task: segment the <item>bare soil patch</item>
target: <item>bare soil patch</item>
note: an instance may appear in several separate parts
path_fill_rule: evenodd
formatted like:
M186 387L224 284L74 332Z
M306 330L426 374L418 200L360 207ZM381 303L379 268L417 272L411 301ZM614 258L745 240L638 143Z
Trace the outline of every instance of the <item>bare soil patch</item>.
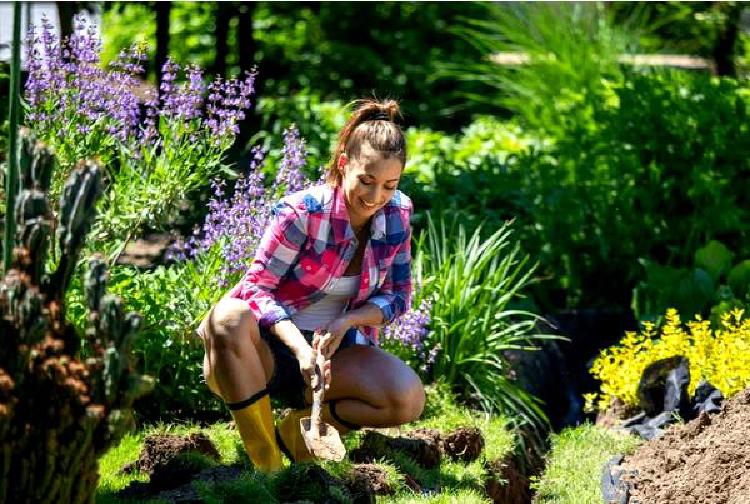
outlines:
M671 426L660 438L645 443L632 455L626 457L618 469L625 469L621 479L630 486L629 503L652 504L745 504L750 501L750 388L724 403L719 413L714 414L702 413L689 423Z
M531 502L531 495L528 478L518 465L515 456L510 455L506 458L485 462L485 468L487 476L485 483L485 491L495 504L526 504Z

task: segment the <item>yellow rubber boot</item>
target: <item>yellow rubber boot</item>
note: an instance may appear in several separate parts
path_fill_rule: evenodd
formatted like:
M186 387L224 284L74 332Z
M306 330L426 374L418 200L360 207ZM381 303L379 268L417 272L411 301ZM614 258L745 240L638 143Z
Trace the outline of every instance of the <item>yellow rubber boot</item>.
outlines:
M277 471L282 468L281 452L275 438L273 417L270 399L266 389L246 400L236 403L227 403L240 435L246 452L257 470L266 473Z
M302 462L312 460L316 457L307 450L300 426L300 419L310 416L312 408L308 407L300 410L293 410L282 419L277 428L277 438L278 444L286 456L293 462ZM324 403L321 409L321 420L335 427L341 436L352 430L361 428L354 424L345 421L338 416L335 411L335 402Z

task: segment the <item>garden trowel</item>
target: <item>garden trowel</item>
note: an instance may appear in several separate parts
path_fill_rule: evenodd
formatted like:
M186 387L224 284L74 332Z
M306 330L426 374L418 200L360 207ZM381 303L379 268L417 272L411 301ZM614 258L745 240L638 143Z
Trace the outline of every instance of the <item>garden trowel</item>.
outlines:
M310 417L300 418L300 427L307 448L312 454L321 459L339 461L345 457L345 449L338 432L333 426L321 421L321 409L324 392L324 381L323 368L325 361L325 356L317 350L313 350L315 357L315 372L311 379L313 401Z

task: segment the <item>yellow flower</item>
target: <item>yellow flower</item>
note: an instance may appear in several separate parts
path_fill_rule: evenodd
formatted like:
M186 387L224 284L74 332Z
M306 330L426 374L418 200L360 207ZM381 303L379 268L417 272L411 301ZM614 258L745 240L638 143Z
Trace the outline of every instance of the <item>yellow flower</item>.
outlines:
M685 356L689 360L691 379L688 391L693 394L699 382L704 379L720 389L724 396L728 397L750 385L750 319L743 319L744 310L737 308L721 316L721 328L712 331L709 321L698 316L683 326L678 311L672 308L666 311L665 322L658 333L652 323L644 321L641 333L626 332L619 345L602 350L590 369L591 375L601 381L600 393L596 394L585 394L586 407L604 410L615 396L628 405L637 407L637 388L642 374L646 367L657 360L678 355Z

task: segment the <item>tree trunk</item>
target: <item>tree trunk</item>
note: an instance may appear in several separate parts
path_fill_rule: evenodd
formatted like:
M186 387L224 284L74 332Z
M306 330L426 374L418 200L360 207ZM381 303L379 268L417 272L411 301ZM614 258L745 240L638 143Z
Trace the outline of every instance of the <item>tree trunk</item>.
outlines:
M58 19L60 26L60 36L61 40L73 34L73 19L80 7L78 2L74 2L56 1L56 5L58 13Z
M157 1L154 6L156 17L156 44L155 59L156 87L161 96L160 88L162 75L162 69L166 61L168 56L170 37L170 22L171 2L167 1Z
M215 22L215 28L214 32L215 38L215 57L213 66L210 72L217 76L225 76L226 72L226 60L228 48L228 36L230 20L235 14L234 6L227 2L218 2L216 5Z
M719 33L717 39L713 52L713 57L715 62L717 75L722 76L736 77L736 67L734 61L735 47L739 32L739 25L742 6L736 3L724 4L726 11L726 21L723 28Z
M257 45L253 35L253 20L255 8L255 2L243 2L238 7L238 18L237 41L238 61L241 74L252 70L255 65L255 56ZM245 119L239 123L240 130L235 140L233 149L237 155L242 151L253 134L259 130L260 124L260 116L256 113L257 97L262 94L263 72L261 68L255 82L255 94L253 107L247 111Z

